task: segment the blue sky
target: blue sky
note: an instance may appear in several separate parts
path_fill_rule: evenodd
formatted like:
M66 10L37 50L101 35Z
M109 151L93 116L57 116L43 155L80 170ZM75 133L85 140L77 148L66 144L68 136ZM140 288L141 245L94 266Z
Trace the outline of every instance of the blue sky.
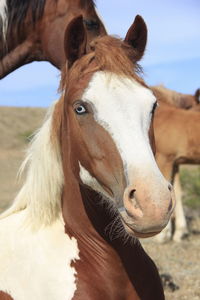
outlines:
M144 18L148 28L148 42L145 55L141 62L144 69L144 77L147 83L152 85L163 84L167 87L185 93L194 93L200 84L200 0L122 0L97 0L97 9L103 20L109 33L124 37L135 16L139 14ZM42 62L27 65L19 69L0 81L0 105L23 106L47 106L54 100L58 98L57 89L59 82L59 71L48 63Z

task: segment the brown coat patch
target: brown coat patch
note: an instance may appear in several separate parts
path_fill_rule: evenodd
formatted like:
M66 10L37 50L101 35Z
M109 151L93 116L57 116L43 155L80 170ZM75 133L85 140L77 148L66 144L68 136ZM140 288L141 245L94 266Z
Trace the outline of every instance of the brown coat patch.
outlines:
M0 300L14 300L11 296L4 292L0 291Z

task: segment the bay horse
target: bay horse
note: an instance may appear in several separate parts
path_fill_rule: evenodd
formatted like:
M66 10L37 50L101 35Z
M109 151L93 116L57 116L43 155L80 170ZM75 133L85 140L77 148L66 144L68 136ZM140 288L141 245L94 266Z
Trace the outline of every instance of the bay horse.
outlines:
M159 275L154 263L144 251L136 237L146 237L155 235L166 226L174 207L173 189L163 176L157 167L151 146L154 147L153 124L153 116L156 105L156 99L150 89L138 74L139 68L137 63L143 55L147 38L147 28L142 18L138 15L128 31L124 41L110 36L99 37L90 44L91 53L84 55L87 44L87 34L81 17L74 18L66 29L65 38L66 71L62 73L61 88L62 94L60 99L49 112L45 122L32 141L24 166L28 167L25 182L13 204L0 218L0 299L28 300L84 300L100 300L104 299L119 300L164 300L164 295ZM119 213L117 206L124 207L123 214ZM74 45L71 40L78 41Z
M183 237L188 234L187 224L182 203L182 191L179 176L179 166L182 164L200 164L200 104L196 105L192 108L188 110L178 108L171 105L167 105L166 103L161 103L155 114L154 122L156 149L156 160L163 174L174 186L176 198L176 206L174 211L175 215L175 229L173 237L174 241L180 242ZM169 222L166 228L156 237L159 242L166 242L172 238L172 229L171 222Z
M84 19L84 24L87 34L87 43L86 52L89 48L89 44L94 37L106 34L106 30L95 9L94 0L0 0L0 79L1 79L16 69L25 64L35 61L48 61L60 70L65 62L65 58L63 46L64 42L64 32L70 21L76 16L82 15Z

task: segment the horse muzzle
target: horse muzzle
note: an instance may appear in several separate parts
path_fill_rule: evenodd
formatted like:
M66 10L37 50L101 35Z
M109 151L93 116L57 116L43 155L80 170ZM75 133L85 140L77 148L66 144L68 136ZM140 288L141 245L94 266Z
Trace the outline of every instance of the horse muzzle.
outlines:
M174 193L172 187L167 182L167 186L162 190L154 192L150 191L144 188L141 192L137 189L132 186L128 186L125 190L123 198L123 203L124 209L121 213L122 221L127 232L132 234L137 237L149 237L157 234L161 232L167 224L169 220L175 205Z

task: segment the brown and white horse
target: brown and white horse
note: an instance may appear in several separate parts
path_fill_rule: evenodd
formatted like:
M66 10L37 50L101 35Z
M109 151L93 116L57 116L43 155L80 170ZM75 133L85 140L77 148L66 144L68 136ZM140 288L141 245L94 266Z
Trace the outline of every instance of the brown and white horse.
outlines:
M35 61L49 61L60 70L65 62L64 48L63 47L65 30L72 19L76 16L82 15L84 19L84 22L87 34L87 44L86 51L88 50L90 41L97 36L107 34L104 26L96 12L93 0L0 0L0 78L4 77L11 72L23 65Z
M147 37L146 25L141 17L137 16L127 33L125 41L109 36L100 37L91 43L91 53L82 56L80 49L86 49L86 34L81 17L75 18L69 25L65 35L65 50L69 70L63 74L61 85L63 93L61 98L50 111L44 124L35 137L30 148L25 163L28 167L26 180L11 208L1 215L0 226L0 299L28 300L67 300L100 300L104 299L123 300L160 300L165 298L157 269L134 236L143 237L155 235L165 227L173 210L174 204L172 187L165 179L157 167L151 147L153 143L153 115L156 105L156 98L136 72L138 69L137 62L143 55ZM117 211L117 206L124 206L123 216ZM76 45L72 45L71 40L77 40Z
M200 104L195 105L194 107L188 110L182 109L163 103L161 103L159 108L156 112L154 120L154 127L156 146L156 160L163 174L174 186L176 198L175 217L175 229L173 237L173 240L179 242L188 232L186 220L182 204L182 193L179 176L179 166L182 164L200 164L200 111L199 113ZM162 233L157 236L157 239L161 242L165 242L172 238L172 227L170 221Z

